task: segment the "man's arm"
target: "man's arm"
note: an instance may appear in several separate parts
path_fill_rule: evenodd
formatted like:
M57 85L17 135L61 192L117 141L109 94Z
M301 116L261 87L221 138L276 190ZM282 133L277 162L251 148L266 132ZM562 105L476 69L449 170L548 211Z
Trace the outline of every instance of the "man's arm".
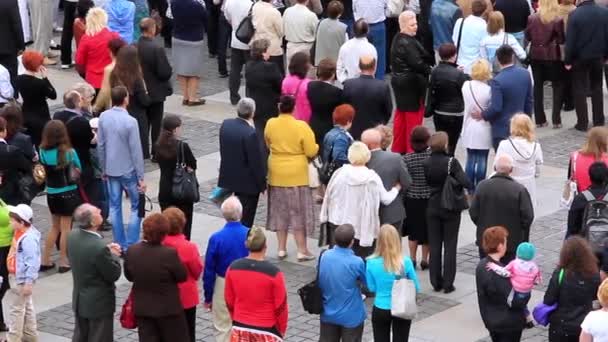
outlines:
M524 112L527 114L531 116L533 113L533 89L532 82L530 77L527 78L527 83L526 100L524 104Z
M100 117L97 135L97 152L100 166L102 171L102 175L106 175L105 155L106 151L106 143L104 130L103 117L103 113Z
M132 159L133 165L136 171L138 181L142 181L144 178L144 170L143 153L140 139L138 123L134 120L132 120L132 126L128 134L128 143Z
M339 49L339 53L336 66L336 77L339 82L342 83L346 80L348 76L346 68L344 64L344 53L345 55L344 48L343 50L344 45Z
M0 73L0 96L4 98L4 99L8 99L13 98L14 94L14 90L11 85L10 81L10 75L8 71L9 70L4 69L2 73L1 75Z
M484 111L481 114L484 120L488 121L492 121L502 112L503 108L503 100L502 89L499 82L495 79L490 80L491 91L491 95L490 106Z
M393 106L391 94L390 87L388 83L385 83L383 92L384 94L384 109L382 115L383 113L383 124L387 124L389 121L391 117L393 109Z
M155 49L156 56L155 61L156 59L156 77L161 81L167 81L171 79L172 73L172 68L168 60L165 50L162 47L158 46Z
M399 180L402 187L402 191L404 191L409 188L412 182L412 180L411 175L410 175L404 160L401 158L399 158L399 165L400 169L399 174Z
M215 283L216 278L215 255L216 251L216 246L214 237L212 236L209 241L209 244L206 252L205 259L205 265L203 273L203 287L204 293L205 303L211 303L212 301Z
M527 190L524 188L520 193L520 208L521 222L521 226L525 233L525 241L529 241L529 230L534 218L534 209L532 203L531 198Z
M119 279L121 274L121 265L119 261L113 256L108 247L104 246L95 258L95 265L96 269L101 275L104 280L109 283L113 283Z
M252 129L252 131L246 139L244 144L246 156L252 171L254 174L254 181L258 184L258 188L260 191L264 191L266 187L266 167L265 162L259 141L256 131Z
M571 65L573 61L575 45L578 38L578 34L576 24L576 16L574 12L570 14L567 24L566 32L568 32L565 38L565 50L564 63L567 65Z

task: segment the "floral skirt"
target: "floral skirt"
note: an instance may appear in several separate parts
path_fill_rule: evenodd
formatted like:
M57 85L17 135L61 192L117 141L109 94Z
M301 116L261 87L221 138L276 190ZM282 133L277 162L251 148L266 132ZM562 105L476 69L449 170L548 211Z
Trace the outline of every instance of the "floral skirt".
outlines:
M268 193L268 211L267 224L266 228L271 231L304 231L309 237L312 233L314 228L314 205L312 195L312 190L308 186L288 187L283 187L269 186Z
M248 327L246 329L245 327L233 326L231 332L230 338L230 342L281 342L284 340L277 335L271 332Z

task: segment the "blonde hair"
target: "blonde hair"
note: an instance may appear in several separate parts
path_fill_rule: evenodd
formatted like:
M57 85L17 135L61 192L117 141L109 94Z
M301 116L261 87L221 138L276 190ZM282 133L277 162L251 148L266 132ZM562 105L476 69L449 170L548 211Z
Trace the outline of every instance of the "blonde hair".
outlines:
M559 18L560 8L559 4L557 0L539 0L539 8L538 13L540 18L542 22L546 24L551 22L554 20Z
M371 153L368 147L363 143L359 141L355 141L357 142L352 143L348 150L348 158L349 162L353 165L359 166L367 164L371 157Z
M487 31L490 35L494 35L498 33L505 28L505 20L503 14L499 11L493 11L488 15L487 26Z
M603 153L606 153L608 149L608 129L602 126L597 127L593 127L587 134L587 139L585 143L579 152L586 155L593 155L596 160L601 159Z
M85 33L88 35L94 35L98 33L107 27L108 19L107 12L103 9L98 7L94 7L88 11L85 21L86 21L86 28Z
M490 63L485 59L479 59L472 63L471 72L471 77L473 80L482 81L484 82L490 80L492 76Z
M600 285L597 292L597 296L598 300L604 309L608 307L608 279L605 279Z
M528 115L521 113L514 115L511 119L510 128L510 132L511 136L525 138L528 142L533 142L535 138L535 130L534 125L532 121Z
M377 126L374 128L380 132L382 137L381 144L381 148L386 150L392 144L393 140L393 129L386 125L381 124Z
M403 265L402 247L400 234L394 226L388 224L384 224L380 228L374 253L370 258L379 257L383 257L384 267L387 272L400 273L404 270Z

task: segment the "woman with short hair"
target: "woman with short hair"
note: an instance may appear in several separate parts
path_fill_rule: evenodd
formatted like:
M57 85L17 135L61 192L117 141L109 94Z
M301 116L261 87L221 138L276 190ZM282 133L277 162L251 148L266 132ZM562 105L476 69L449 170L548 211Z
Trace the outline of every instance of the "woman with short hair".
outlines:
M494 11L489 14L487 22L487 29L488 35L481 40L480 47L480 54L481 58L484 58L489 61L492 66L492 71L495 75L500 71L498 68L498 64L495 57L497 49L503 45L508 45L512 47L516 56L520 61L526 59L526 53L516 38L511 34L505 32L505 20L503 14L498 11Z
M16 105L8 105L3 108L0 114L7 122L7 136L5 139L9 145L17 147L24 156L33 163L38 157L30 136L24 133L22 109Z
M348 163L348 149L354 140L348 131L352 125L355 114L354 108L351 105L345 104L339 106L333 111L332 118L334 126L324 137L322 147L321 160L325 163L333 162L337 169L343 165Z
M543 163L543 156L541 146L536 140L534 124L528 115L519 113L515 115L511 118L510 129L511 136L500 143L495 155L508 154L513 158L513 169L510 175L513 179L526 187L531 198L533 204L536 208L536 180L540 175L540 167Z
M311 117L311 105L308 96L308 87L311 80L306 77L311 67L310 60L308 54L304 52L296 52L291 58L288 69L289 73L282 82L282 87L281 91L283 95L290 95L294 97L296 102L296 107L293 114L296 119L304 121L308 123Z
M331 130L334 124L332 119L332 115L335 109L344 102L341 89L335 86L336 68L335 60L329 59L323 59L318 63L317 72L318 80L311 81L308 85L307 95L311 108L310 126L315 134L315 140L322 150L322 143L326 134Z
M348 40L347 29L347 25L338 20L344 11L344 6L342 2L338 0L333 0L327 5L326 10L327 18L321 20L317 25L315 37L315 51L313 65L318 66L323 59L330 59L337 62L340 47Z

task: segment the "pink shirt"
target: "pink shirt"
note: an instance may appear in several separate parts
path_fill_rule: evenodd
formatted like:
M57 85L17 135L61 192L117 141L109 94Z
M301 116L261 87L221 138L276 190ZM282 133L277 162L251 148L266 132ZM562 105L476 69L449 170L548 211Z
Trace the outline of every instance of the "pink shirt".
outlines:
M308 78L302 79L295 75L289 75L282 81L282 95L291 95L295 96L296 106L293 115L296 119L304 121L308 123L310 121L311 113L311 106L308 97L308 85L310 81Z
M590 175L589 177L588 171L591 165L592 164L597 161L593 155L586 155L579 152L574 152L571 156L572 170L573 174L573 178L576 183L579 192L586 190L591 184ZM608 155L605 153L603 153L600 160L608 164Z
M510 280L512 286L515 291L525 293L531 292L534 285L539 284L542 280L540 270L534 261L526 261L516 258L504 268L511 273Z

